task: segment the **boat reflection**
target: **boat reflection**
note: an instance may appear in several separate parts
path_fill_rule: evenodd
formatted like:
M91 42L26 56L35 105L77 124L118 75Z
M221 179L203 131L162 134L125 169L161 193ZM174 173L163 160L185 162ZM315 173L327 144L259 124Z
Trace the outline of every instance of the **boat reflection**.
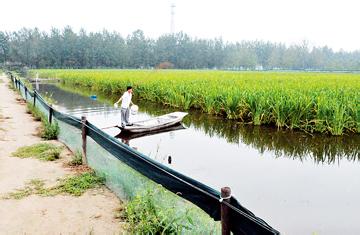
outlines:
M167 132L180 130L185 129L187 129L181 124L182 123L169 127L165 128L154 131L148 132L138 133L134 133L124 132L122 131L117 135L115 137L123 140L128 141L132 139L148 136L154 135Z

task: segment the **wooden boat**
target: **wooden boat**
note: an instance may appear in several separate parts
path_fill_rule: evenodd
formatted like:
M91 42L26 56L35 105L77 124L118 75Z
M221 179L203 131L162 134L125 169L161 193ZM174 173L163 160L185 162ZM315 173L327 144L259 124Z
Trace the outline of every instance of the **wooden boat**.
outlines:
M144 132L134 133L121 131L120 133L115 136L115 138L121 138L119 139L129 140L138 138L148 136L159 134L167 132L177 131L178 130L182 130L187 129L181 123L177 123L172 126L163 128L158 130L156 130L149 132Z
M188 113L184 112L174 112L168 114L156 117L146 120L134 122L132 126L124 126L126 127L119 126L115 126L122 130L122 132L137 133L145 132L149 132L162 129L165 128L175 125L181 122L182 120Z

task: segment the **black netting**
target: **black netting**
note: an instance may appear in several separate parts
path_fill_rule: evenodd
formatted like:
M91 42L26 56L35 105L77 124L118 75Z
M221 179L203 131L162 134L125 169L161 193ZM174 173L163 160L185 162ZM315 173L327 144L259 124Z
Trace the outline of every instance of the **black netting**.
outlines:
M137 151L122 143L113 137L104 132L91 123L87 122L87 135L100 146L123 163L135 170L144 176L161 185L170 191L198 206L215 220L220 220L220 193L204 184L182 174L161 164ZM280 234L274 229L261 219L257 217L250 211L242 206L236 199L232 197L230 203L226 205L230 207L230 222L231 231L235 234ZM82 126L81 119L53 110L53 117L57 120L75 128L81 131ZM40 108L44 113L48 113L50 107L42 97L36 91L33 93L28 91L28 100L33 100L34 94L36 99L36 106ZM20 80L14 79L14 84L19 88L23 90L22 95L25 95L24 85Z

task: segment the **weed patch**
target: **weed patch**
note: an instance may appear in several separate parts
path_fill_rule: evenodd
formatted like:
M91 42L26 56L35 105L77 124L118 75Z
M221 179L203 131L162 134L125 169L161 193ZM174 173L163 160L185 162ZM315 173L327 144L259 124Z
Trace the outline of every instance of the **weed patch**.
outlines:
M58 147L52 144L46 143L39 143L41 144L37 144L29 146L21 147L15 151L12 155L13 157L26 158L32 157L35 158L45 161L53 161L59 158L60 153L62 149L62 147Z
M99 176L94 172L85 172L85 173L66 178L60 181L60 184L52 189L53 190L57 193L64 193L69 194L75 196L81 196L86 190L97 187L103 184L105 179L103 177Z
M11 192L2 197L2 199L14 199L19 200L34 194L38 194L38 192L43 192L44 190L44 181L39 179L32 179L31 181L27 182L24 188L18 189L17 189L13 192Z
M18 189L3 196L2 199L15 199L19 200L31 195L48 196L54 196L60 194L66 194L74 196L80 196L89 189L98 187L104 183L104 178L99 176L94 172L86 172L81 174L64 178L59 180L58 184L52 187L46 188L43 180L35 179L32 180L27 183L24 188Z

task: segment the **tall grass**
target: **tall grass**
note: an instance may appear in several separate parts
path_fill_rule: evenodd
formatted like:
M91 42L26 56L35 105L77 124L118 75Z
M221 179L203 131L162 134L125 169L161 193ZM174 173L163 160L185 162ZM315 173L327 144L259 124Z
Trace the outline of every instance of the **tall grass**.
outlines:
M41 77L60 78L64 83L82 87L105 94L121 94L128 83L134 86L135 95L144 99L187 110L193 108L199 109L206 113L225 116L230 119L235 119L256 125L271 125L281 128L299 129L309 132L326 132L335 135L340 135L346 132L360 133L360 74L314 73L253 72L201 71L171 71L149 70L36 70Z

